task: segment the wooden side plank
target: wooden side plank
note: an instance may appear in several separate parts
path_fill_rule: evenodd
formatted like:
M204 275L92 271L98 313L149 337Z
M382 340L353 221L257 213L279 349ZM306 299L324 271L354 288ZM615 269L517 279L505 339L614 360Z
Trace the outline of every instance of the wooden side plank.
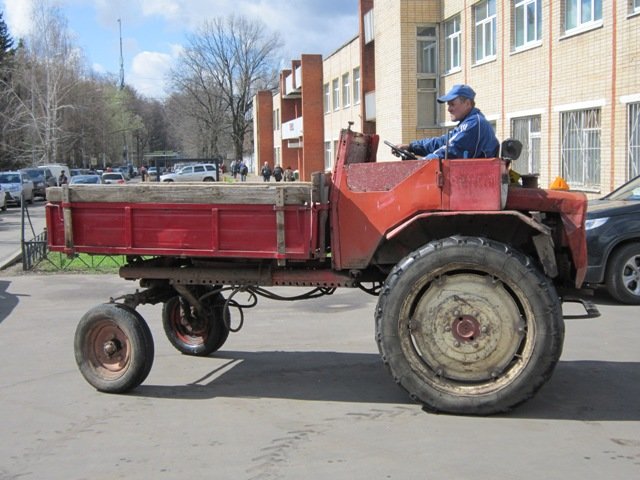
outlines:
M72 203L83 202L128 203L186 203L209 204L269 204L276 205L284 199L284 205L303 205L310 204L312 200L312 184L308 182L294 182L296 183L262 184L255 183L237 184L209 183L153 183L118 185L68 185L69 196L68 201ZM49 187L47 191L47 200L54 203L63 202L63 194L62 187Z

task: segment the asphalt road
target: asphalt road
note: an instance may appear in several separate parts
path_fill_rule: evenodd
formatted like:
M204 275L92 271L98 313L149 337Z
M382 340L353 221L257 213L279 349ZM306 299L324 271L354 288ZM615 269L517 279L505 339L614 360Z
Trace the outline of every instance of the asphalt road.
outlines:
M554 376L535 398L509 414L483 418L427 414L414 404L383 369L373 337L373 314L376 299L356 290L343 289L328 298L289 303L261 299L258 307L247 311L243 331L231 336L221 351L207 358L186 357L172 348L161 330L161 306L142 306L138 309L150 324L156 347L155 363L145 383L128 395L99 394L83 380L74 362L73 337L77 322L88 309L110 297L133 291L138 286L112 275L27 275L0 271L0 479L176 479L189 478L242 479L621 479L640 478L640 334L638 308L612 304L607 297L595 297L603 315L600 319L568 320L565 347ZM279 293L301 293L295 289L278 289Z

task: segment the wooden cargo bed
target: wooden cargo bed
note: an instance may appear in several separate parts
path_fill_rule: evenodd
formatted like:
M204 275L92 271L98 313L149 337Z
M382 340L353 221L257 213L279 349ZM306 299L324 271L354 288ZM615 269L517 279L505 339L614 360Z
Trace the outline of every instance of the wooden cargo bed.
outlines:
M322 210L321 189L307 182L261 184L257 183L235 184L211 183L154 183L119 185L74 185L50 188L47 192L47 207L48 240L50 249L71 254L78 253L220 257L236 257L278 259L279 263L287 259L307 259L317 255L318 212Z

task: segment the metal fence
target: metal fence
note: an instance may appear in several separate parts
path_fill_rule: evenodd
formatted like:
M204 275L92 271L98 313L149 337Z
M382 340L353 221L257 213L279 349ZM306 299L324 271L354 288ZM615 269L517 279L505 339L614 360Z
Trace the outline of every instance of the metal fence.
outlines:
M40 271L45 272L68 271L83 271L100 272L116 270L127 262L123 255L91 255L85 254L69 256L59 252L50 252L47 247L47 233L46 228L40 233L36 234L27 206L24 201L21 208L22 214L21 243L22 265L23 271Z

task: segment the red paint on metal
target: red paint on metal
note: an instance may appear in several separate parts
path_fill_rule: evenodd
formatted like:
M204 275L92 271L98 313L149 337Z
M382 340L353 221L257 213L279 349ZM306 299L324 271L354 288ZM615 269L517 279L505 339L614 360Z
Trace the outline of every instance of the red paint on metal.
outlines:
M516 188L509 188L506 209L526 211L556 212L560 215L563 225L563 244L569 246L576 271L575 285L578 289L583 283L587 267L587 253L585 224L587 204L586 196L581 193L555 190Z
M285 216L285 254L278 254L276 212L272 205L152 204L87 202L72 204L74 252L110 254L192 256L307 259L312 257L316 246L315 240L317 209L308 207L288 206L283 208ZM50 249L54 251L64 251L64 226L61 206L49 202L47 209L48 240Z

